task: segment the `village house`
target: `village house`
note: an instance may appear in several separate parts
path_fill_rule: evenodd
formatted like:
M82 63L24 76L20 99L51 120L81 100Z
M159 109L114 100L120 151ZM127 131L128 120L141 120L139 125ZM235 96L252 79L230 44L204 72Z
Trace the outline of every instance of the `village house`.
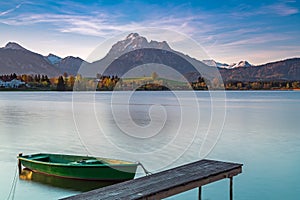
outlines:
M19 88L21 86L26 85L26 83L20 80L16 79L14 79L10 81L4 81L0 79L0 87L5 88Z

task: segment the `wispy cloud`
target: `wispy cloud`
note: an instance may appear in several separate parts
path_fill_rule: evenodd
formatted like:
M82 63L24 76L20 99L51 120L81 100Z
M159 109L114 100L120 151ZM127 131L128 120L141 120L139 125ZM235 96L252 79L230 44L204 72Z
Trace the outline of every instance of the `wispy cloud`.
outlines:
M233 35L231 42L226 42L222 44L219 44L221 48L226 46L232 48L236 48L239 46L247 46L252 45L265 44L273 42L284 41L288 39L291 39L291 36L284 35L276 33L270 33L266 34L259 34L253 35L247 38L245 38L235 39Z
M0 19L0 22L10 25L31 25L44 23L48 23L55 26L57 30L63 32L76 33L85 35L89 35L105 37L124 32L139 29L150 27L164 28L183 32L187 34L190 34L197 31L195 25L195 21L197 21L198 16L176 17L172 16L164 17L159 18L159 17L150 20L138 21L127 22L123 23L119 21L117 17L106 14L100 13L90 16L84 15L62 14L34 14L28 13L26 14L22 14L12 17L8 17L4 19ZM201 31L213 29L214 26L203 23L197 22L198 25L202 27Z
M263 5L256 7L246 4L242 4L238 5L236 9L228 14L236 18L242 18L254 16L265 15L271 15L284 16L282 17L293 15L299 13L299 9L295 6L294 5L295 1L281 1L279 2L278 2L266 5Z
M241 1L241 4L235 4L228 6L226 3L219 7L206 9L200 6L197 8L191 7L189 3L174 6L166 3L164 8L160 4L140 3L130 6L128 4L115 2L113 5L106 5L98 2L94 3L74 3L74 1L53 2L45 0L35 4L31 3L25 3L31 5L19 9L23 3L10 5L10 9L0 12L0 23L12 26L28 26L50 30L57 35L57 33L70 33L68 34L58 34L63 38L73 34L79 37L83 36L96 36L108 39L109 38L123 33L150 28L161 28L179 32L191 37L210 52L217 52L225 57L231 54L236 54L249 51L257 48L254 46L262 46L266 49L274 44L281 44L287 42L294 45L299 41L298 30L295 20L289 24L289 16L298 14L300 9L296 6L296 1L290 0L277 0L269 4L263 2ZM164 40L178 44L182 44L181 38L169 37ZM289 30L294 30L294 34L289 34ZM159 34L164 36L164 32ZM271 23L272 20L277 23Z
M0 16L3 16L8 14L16 10L22 6L20 5L24 4L22 3L19 4L14 7L15 8L9 9L5 11L0 12Z
M47 23L49 25L54 26L54 28L62 32L69 32L78 33L86 35L102 35L101 28L105 25L110 23L106 21L106 16L104 15L93 16L75 15L51 14L34 14L28 13L30 14L23 14L3 19L0 19L0 22L9 25L17 26L22 25L31 25Z
M266 6L262 7L262 8L261 12L270 13L276 14L282 16L287 16L299 13L299 9L288 4L290 2L282 2L274 4L273 4Z

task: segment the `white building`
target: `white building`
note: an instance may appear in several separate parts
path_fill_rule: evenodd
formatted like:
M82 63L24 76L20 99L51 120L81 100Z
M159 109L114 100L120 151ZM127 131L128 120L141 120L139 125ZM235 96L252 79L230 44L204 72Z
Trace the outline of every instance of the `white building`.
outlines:
M5 82L1 80L0 81L0 87L5 87Z
M17 88L23 85L26 85L26 83L22 81L15 79L14 79L10 81L5 81L7 82L0 80L0 87L9 88Z

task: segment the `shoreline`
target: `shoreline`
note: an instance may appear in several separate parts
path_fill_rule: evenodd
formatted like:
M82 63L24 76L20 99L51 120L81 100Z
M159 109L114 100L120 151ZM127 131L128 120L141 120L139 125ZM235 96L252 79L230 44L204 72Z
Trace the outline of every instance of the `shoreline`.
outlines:
M105 92L116 92L116 91L121 92L125 92L134 91L132 90L83 90L85 91L67 90L62 91L56 90L38 89L19 89L13 88L15 89L9 88L11 89L0 89L0 93L3 92L100 92L98 93ZM300 91L300 89L255 89L257 90L251 89L214 89L210 90L134 90L138 92L140 91L143 92L147 92L147 91L151 92L160 91L160 92L165 91L298 91L296 92Z

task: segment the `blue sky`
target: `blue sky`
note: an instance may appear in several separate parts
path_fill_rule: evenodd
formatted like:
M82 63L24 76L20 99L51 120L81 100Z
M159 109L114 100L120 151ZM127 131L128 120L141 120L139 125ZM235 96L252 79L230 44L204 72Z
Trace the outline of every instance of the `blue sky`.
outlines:
M51 52L63 57L69 55L85 58L104 40L124 32L133 32L137 29L151 27L162 28L181 33L186 35L202 46L208 56L218 61L230 63L242 60L247 60L254 64L258 64L293 57L300 57L300 2L296 0L255 1L251 0L242 1L236 0L207 0L185 1L178 0L170 1L158 1L154 0L148 1L103 1L95 1L91 0L81 1L52 1L48 0L38 1L26 1L13 0L0 2L0 45L4 46L8 41L15 41L27 48L45 55ZM197 58L197 52L184 52L193 56ZM167 38L170 43L173 38Z

